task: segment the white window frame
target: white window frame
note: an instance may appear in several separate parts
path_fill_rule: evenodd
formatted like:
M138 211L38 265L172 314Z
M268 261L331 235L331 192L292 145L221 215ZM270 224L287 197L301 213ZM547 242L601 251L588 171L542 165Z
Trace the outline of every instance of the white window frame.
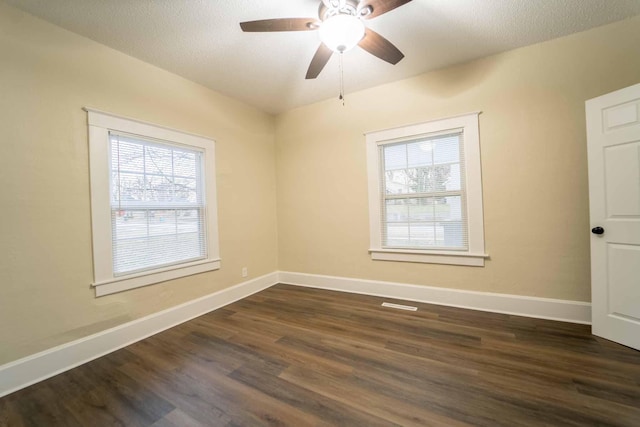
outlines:
M481 172L478 112L389 129L365 133L367 150L370 232L370 245L369 252L373 260L444 264L471 266L484 266L485 259L489 256L485 253ZM380 146L419 138L431 134L441 134L448 131L455 131L462 129L463 134L463 150L465 157L465 169L464 173L466 197L466 216L468 228L468 250L454 250L405 249L383 248L382 243L382 203Z
M220 269L215 172L215 140L148 123L88 108L83 109L88 112L91 198L94 279L93 285L97 297L209 271ZM146 138L151 138L203 151L204 179L205 185L207 257L200 260L149 270L132 274L115 276L113 269L112 230L111 218L110 158L110 131L121 132Z

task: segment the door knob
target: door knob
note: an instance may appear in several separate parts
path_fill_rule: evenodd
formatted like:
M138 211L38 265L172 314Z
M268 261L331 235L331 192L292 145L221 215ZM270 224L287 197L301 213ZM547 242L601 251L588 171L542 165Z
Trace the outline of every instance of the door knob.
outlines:
M594 234L598 235L602 235L604 233L605 229L599 226L598 226L593 228L592 228L591 232Z

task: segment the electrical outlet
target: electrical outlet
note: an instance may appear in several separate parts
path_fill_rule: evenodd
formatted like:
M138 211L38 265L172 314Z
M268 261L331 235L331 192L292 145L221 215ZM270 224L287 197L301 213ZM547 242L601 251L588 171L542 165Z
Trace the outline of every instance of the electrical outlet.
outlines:
M242 270L242 277L247 277L248 275L248 271L247 267L243 267Z

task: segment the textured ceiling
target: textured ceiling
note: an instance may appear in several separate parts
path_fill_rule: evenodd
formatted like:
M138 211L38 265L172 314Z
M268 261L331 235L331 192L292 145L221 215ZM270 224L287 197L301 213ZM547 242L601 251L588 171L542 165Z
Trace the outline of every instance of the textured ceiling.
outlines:
M339 65L335 54L316 80L304 80L308 65L319 44L317 32L259 33L242 33L238 24L243 21L283 17L316 17L320 0L232 0L4 0L5 2L60 26L269 112L276 113L320 100L337 96L339 88ZM640 0L414 0L406 5L367 22L368 26L394 43L406 56L400 63L393 66L357 48L344 54L345 86L347 93L415 75L431 70L584 30L640 14Z

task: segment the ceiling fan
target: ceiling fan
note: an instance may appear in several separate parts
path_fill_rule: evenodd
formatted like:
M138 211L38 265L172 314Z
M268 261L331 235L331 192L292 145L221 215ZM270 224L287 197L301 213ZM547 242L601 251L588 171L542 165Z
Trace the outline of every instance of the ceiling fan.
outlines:
M312 60L306 75L306 79L315 79L320 73L334 52L342 53L358 45L371 54L385 61L395 65L404 57L401 51L386 39L374 31L366 27L364 21L377 17L407 3L412 0L321 0L318 13L319 19L313 18L281 18L251 21L239 23L244 32L319 31L321 43Z

